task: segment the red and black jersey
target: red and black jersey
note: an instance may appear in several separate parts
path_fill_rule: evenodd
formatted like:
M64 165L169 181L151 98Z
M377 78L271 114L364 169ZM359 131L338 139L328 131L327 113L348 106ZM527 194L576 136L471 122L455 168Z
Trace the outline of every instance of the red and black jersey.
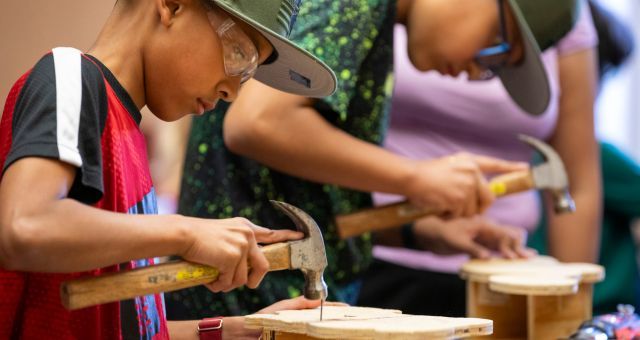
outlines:
M157 213L156 199L149 171L145 140L139 128L141 114L127 93L108 69L96 59L71 48L56 48L17 81L8 95L0 124L0 175L17 160L27 157L41 157L54 159L76 166L77 174L68 197L113 212L136 214L148 214ZM113 303L71 312L61 305L59 293L60 283L87 273L65 274L31 273L0 270L0 339L16 338L35 339L45 338L66 339L114 339L123 338L161 339L168 338L163 298L160 294L140 297L133 302ZM119 267L137 267L152 264L153 260L141 259ZM93 271L87 274L95 275L118 270L118 266Z

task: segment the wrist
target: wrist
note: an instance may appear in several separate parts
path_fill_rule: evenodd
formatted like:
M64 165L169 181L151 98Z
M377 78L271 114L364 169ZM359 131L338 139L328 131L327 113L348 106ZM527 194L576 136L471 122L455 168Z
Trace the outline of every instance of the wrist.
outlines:
M419 178L419 170L418 163L413 160L405 158L401 160L396 168L399 173L395 187L400 188L399 193L404 196L408 199L411 200L415 186Z
M186 255L191 248L194 242L195 238L193 229L188 221L189 217L185 217L184 215L168 215L167 218L173 229L172 239L175 245L174 249L173 254L183 257Z
M197 333L200 340L223 340L223 326L225 320L221 317L215 317L213 318L206 318L199 321L197 327Z
M247 329L244 327L245 323L245 318L241 316L235 316L233 317L224 317L224 323L223 340L233 339L248 338L253 338L258 339L262 333L262 330Z

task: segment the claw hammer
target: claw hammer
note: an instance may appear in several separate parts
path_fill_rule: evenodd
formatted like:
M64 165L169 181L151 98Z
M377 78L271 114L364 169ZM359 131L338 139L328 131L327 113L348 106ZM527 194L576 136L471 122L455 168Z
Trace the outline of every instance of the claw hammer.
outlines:
M567 174L562 160L552 147L537 139L526 135L519 135L519 139L532 147L541 154L544 160L541 164L532 167L528 170L510 173L494 177L489 183L491 191L498 197L534 189L545 190L551 192L555 213L566 213L575 211L575 204L569 192ZM430 215L440 215L444 213L435 209L421 209L412 205L407 201L380 206L359 211L349 214L340 215L336 217L336 223L339 235L343 239L363 234L363 233L396 227L412 222L422 217Z
M218 269L204 265L183 261L175 261L167 263L99 276L63 282L61 286L61 295L62 303L68 310L74 310L95 305L124 300L139 296L171 291L213 282L218 278L219 273ZM309 215L300 209L284 202L270 201L274 206L292 219L298 230L304 233L305 237L300 240L273 244L260 248L270 263L269 271L273 271L289 269L298 269L303 272L305 280L304 295L307 299L316 300L325 300L327 295L327 288L323 276L324 271L327 266L327 261L323 237L317 224Z

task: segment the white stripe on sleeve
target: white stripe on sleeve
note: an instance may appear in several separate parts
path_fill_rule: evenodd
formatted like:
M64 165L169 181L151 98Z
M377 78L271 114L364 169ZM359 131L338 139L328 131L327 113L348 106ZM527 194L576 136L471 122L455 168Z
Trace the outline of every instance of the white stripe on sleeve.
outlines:
M57 121L57 143L60 160L78 167L82 167L82 161L78 147L78 140L82 98L81 57L81 52L72 48L61 47L53 49L54 65L55 65Z

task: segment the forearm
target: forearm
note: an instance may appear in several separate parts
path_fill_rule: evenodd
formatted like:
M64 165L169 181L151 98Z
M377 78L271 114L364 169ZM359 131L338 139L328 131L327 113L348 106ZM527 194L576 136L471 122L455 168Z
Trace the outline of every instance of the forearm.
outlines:
M62 199L37 212L22 214L17 218L6 221L2 236L5 244L10 243L5 248L9 260L5 265L12 270L47 272L79 272L121 263L136 259L179 254L189 247L187 230L180 227L181 216L131 215L110 212L91 207L70 199Z
M298 106L284 109L286 116L274 123L271 117L265 117L256 113L250 118L235 119L233 113L227 116L225 123L225 142L232 151L260 162L277 170L313 181L338 185L362 191L375 191L399 194L404 194L406 186L415 170L412 161L394 154L376 145L364 142L330 125L311 107ZM235 117L252 114L247 110L239 113ZM247 121L251 121L251 127L247 127Z
M600 189L599 180L595 178L594 182L589 183L587 188L574 190L572 194L576 204L577 209L575 213L571 214L556 215L552 213L549 214L548 238L550 255L564 262L580 262L597 263L599 254L601 221ZM547 206L547 211L553 212L552 203L548 201Z
M595 68L596 62L595 51L591 49L560 57L559 63L560 82L561 86L560 113L555 132L550 141L551 144L559 154L565 164L572 195L576 203L576 210L575 214L555 215L549 214L549 247L551 254L563 261L597 262L598 256L601 221L601 207L602 195L599 151L594 132L594 102L597 79Z

